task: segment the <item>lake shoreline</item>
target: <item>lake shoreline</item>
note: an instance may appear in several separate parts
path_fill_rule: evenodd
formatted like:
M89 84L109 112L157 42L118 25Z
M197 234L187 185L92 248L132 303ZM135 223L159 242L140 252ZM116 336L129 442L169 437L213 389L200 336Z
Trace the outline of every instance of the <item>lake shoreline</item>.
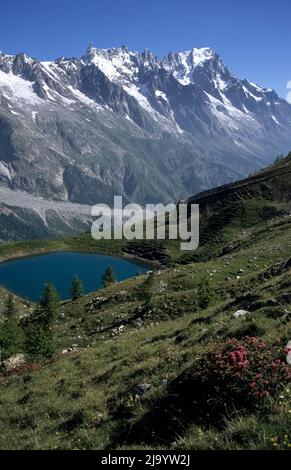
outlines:
M72 279L77 275L82 282L84 289L84 295L86 295L103 288L102 277L107 268L111 266L118 283L147 273L151 268L149 264L143 261L123 258L110 254L104 254L80 252L69 250L60 250L37 254L36 253L14 258L7 259L0 264L0 283L3 288L11 292L21 298L35 303L41 296L45 285L53 282L58 292L61 300L69 299Z
M150 265L154 267L163 267L162 263L157 260L150 259L121 251L96 249L95 247L90 247L86 246L83 248L79 246L77 247L73 244L67 243L67 239L61 239L59 240L36 240L4 243L0 245L0 264L1 263L22 258L26 258L32 256L37 256L61 252L72 252L79 253L114 256L122 259L135 261ZM11 253L4 255L1 254L2 248L11 248ZM43 244L44 246L37 246L34 248L26 248L27 243L39 245ZM23 248L19 250L17 247L18 244L24 244ZM70 241L74 241L73 237ZM50 244L54 246L49 247Z
M20 259L24 259L33 257L44 256L51 254L58 253L75 253L93 255L103 255L121 259L129 261L135 261L145 265L152 265L152 267L158 267L162 265L158 262L153 260L148 260L144 258L128 254L127 253L113 254L101 251L92 251L79 249L79 250L68 247L69 248L56 248L41 250L33 252L18 252L10 256L4 257L0 257L0 264Z
M6 262L18 260L36 256L48 255L55 253L70 252L82 254L90 254L111 256L123 260L135 262L147 266L149 270L154 269L162 269L167 267L162 260L157 259L153 259L157 253L153 250L151 245L140 251L140 245L129 244L124 240L97 241L92 239L89 233L81 234L77 237L71 237L59 239L27 240L11 242L0 244L0 265ZM26 298L12 291L0 282L0 287L4 293L11 293L22 302L31 302ZM125 250L129 247L133 251L128 253ZM141 256L144 252L146 256Z

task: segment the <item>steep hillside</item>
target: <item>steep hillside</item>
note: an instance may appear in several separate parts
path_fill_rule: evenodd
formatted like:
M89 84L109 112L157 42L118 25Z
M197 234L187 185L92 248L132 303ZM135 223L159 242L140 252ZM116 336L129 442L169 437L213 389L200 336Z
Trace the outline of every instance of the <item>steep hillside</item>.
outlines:
M202 244L195 253L186 255L179 252L176 243L167 243L167 257L155 272L151 289L150 306L146 307L142 292L146 276L139 276L62 305L54 328L58 352L53 359L41 364L28 364L14 373L2 374L0 381L1 404L0 409L0 448L53 449L128 449L132 448L171 449L289 449L291 444L291 430L290 368L286 362L286 344L291 338L291 229L290 206L291 188L289 174L291 163L290 155L250 179L194 197L202 209ZM2 257L33 250L33 244L19 243L1 246L0 253ZM122 242L110 248L116 253L138 251L138 245ZM70 242L90 247L94 247L87 236ZM38 242L37 250L45 249L44 242ZM47 242L46 249L52 244L58 242ZM211 236L206 232L211 228Z
M286 157L278 158L276 162L263 170L246 179L206 191L189 198L188 203L199 204L201 214L200 247L196 253L184 256L185 260L197 256L198 252L201 255L224 253L236 248L236 244L226 244L231 241L238 230L245 229L258 224L262 224L276 217L288 217L291 213L291 197L290 186L291 164L291 153Z

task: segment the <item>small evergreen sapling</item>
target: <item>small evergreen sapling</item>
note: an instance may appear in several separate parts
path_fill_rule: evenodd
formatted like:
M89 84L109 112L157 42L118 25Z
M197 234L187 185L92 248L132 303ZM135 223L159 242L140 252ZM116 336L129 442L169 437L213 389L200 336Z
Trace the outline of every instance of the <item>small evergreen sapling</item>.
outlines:
M111 284L115 282L116 282L116 277L113 269L110 265L104 272L102 278L103 287L105 288L109 286Z
M71 289L71 296L73 301L78 299L79 298L83 295L83 286L82 282L77 275L75 275L72 280Z
M203 276L200 282L198 289L198 304L201 309L203 309L207 308L213 299L213 292L210 285L209 279L207 276Z
M154 281L155 277L154 278L154 273L153 271L148 274L146 278L140 287L140 296L143 301L143 312L146 313L152 308L152 298Z

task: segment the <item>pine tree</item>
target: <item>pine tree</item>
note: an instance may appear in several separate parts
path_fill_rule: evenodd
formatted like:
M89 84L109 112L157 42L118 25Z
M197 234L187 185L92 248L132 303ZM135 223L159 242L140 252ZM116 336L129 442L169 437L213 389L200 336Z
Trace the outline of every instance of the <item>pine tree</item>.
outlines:
M48 284L45 288L39 303L32 315L28 318L25 330L25 350L29 357L35 360L41 360L45 358L50 358L54 353L53 325L58 312L58 295L55 288L52 284Z
M110 265L104 272L102 278L103 287L105 288L109 286L111 284L115 282L116 282L116 277L113 269Z
M51 325L54 321L56 317L58 310L58 303L59 299L58 294L53 284L49 282L45 287L44 291L40 300L39 305L42 312L44 324Z
M199 285L198 292L198 304L201 309L204 309L208 307L211 302L213 298L213 294L208 277L204 276L201 280Z
M25 351L31 359L39 361L43 359L52 357L54 352L54 345L52 327L51 325L47 325L44 319L43 312L39 305L29 319L26 326L25 331Z
M11 294L9 294L6 303L4 313L5 319L1 329L0 338L1 354L3 360L13 355L22 351L23 340L23 336L22 331L18 323L17 316L16 308Z
M83 285L81 281L77 275L75 275L72 280L71 289L71 294L72 300L76 300L82 296L83 294Z
M143 301L143 310L144 312L148 312L152 307L152 293L154 282L154 273L153 271L148 274L146 278L140 287L139 291L139 295L140 297Z

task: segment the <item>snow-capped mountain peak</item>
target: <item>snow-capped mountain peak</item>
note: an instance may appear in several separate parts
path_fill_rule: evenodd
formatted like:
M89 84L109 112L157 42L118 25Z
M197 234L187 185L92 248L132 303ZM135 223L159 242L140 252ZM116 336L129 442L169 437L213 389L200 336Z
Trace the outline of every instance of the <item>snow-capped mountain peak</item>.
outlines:
M0 183L30 191L37 191L46 197L53 196L78 201L95 202L96 185L109 194L118 189L130 199L136 196L136 200L151 200L153 192L165 199L175 191L192 193L245 175L270 161L276 153L287 153L291 147L291 106L272 90L260 87L247 80L240 80L229 71L218 54L210 48L196 48L168 55L160 60L148 50L141 52L130 51L126 46L101 50L91 45L81 59L62 57L54 61L39 61L24 54L10 55L0 54L0 129L5 129L0 135Z
M172 73L175 78L183 85L187 85L193 82L193 75L196 68L202 67L211 61L216 59L218 63L222 64L222 62L218 55L209 47L205 47L203 48L194 48L190 50L185 51L176 53L169 53L166 58L162 59L162 63L166 70Z
M154 69L163 68L172 73L175 78L183 84L187 84L191 83L192 75L196 67L201 67L207 62L216 58L220 59L215 52L209 47L201 48L194 48L190 50L173 54L171 53L166 57L160 60L148 50L143 51L142 53L129 50L126 46L106 49L99 49L90 45L82 59L85 64L94 64L111 80L117 81L121 80L126 81L132 81L138 73L140 66L147 69Z
M119 48L102 49L94 48L93 46L89 46L86 53L82 58L82 61L87 65L95 65L104 73L109 80L127 82L133 79L138 70L139 62L139 54L128 50L127 46L123 46Z

